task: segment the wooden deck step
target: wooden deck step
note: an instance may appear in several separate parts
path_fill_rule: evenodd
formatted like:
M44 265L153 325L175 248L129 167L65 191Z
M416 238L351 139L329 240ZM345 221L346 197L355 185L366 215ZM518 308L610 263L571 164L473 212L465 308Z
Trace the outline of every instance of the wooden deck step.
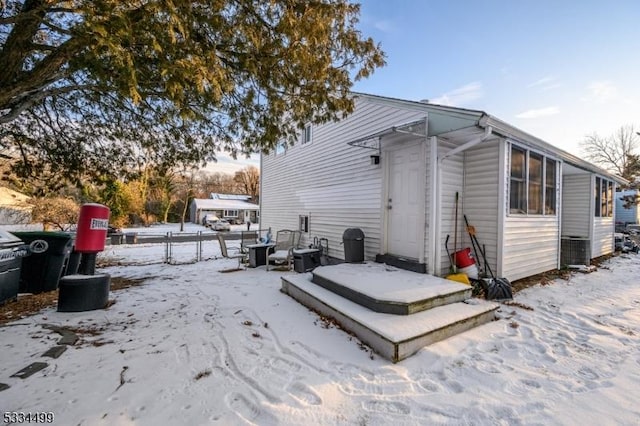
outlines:
M410 356L425 346L450 337L482 324L492 321L495 317L495 311L500 305L478 299L470 299L468 303L458 302L408 315L397 315L372 311L365 307L353 302L317 285L310 281L308 275L291 275L282 278L282 291L306 306L325 316L333 318L347 331L352 333L379 354L393 362L397 362Z
M440 306L463 301L470 298L472 293L471 287L460 283L429 275L415 273L376 263L352 264L346 263L332 266L318 267L313 272L313 282L351 301L376 312L400 315L408 315Z

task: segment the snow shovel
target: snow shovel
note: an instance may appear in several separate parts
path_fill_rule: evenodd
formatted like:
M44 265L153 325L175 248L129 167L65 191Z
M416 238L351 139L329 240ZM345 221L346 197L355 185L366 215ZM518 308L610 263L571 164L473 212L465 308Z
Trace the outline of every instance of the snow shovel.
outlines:
M485 263L485 267L492 277L485 279L485 296L487 300L512 300L513 298L511 284L506 278L496 278L486 259L486 249L484 244L481 252Z

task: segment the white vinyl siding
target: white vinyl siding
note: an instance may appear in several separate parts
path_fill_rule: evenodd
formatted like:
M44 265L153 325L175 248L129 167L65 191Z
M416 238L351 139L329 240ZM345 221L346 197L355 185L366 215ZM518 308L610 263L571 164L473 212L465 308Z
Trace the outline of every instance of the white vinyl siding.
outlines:
M614 250L614 225L613 218L609 217L596 217L594 220L593 235L591 243L591 258L596 258L600 256L612 253Z
M442 275L447 274L451 266L445 250L445 244L447 235L449 235L448 246L451 256L455 251L454 243L457 243L457 249L460 250L463 244L465 234L463 216L464 203L463 192L463 175L464 155L460 153L456 155L448 157L441 163L441 188L440 211L441 235L439 247L441 247L443 255L441 256L440 269ZM442 139L438 139L438 156L440 157L458 145L449 142ZM457 238L455 234L456 229L455 222L455 195L457 191L459 197L458 214Z
M534 217L516 216L510 216L505 218L503 259L501 275L512 281L529 276L558 268L559 250L559 224L557 216L538 216Z
M494 139L480 144L465 152L465 171L464 212L468 219L470 225L475 228L477 240L481 246L485 244L487 259L494 274L497 270L498 221L499 207L499 168L497 160L500 154L500 140ZM465 227L464 237L465 247L472 247ZM482 255L478 253L477 263L482 266Z
M555 213L546 215L537 213L531 214L531 200L529 200L528 207L529 214L506 214L504 218L501 257L498 262L498 274L512 281L558 268L559 259L560 231L560 215L556 204ZM545 164L551 164L555 169L556 183L548 185L543 181L541 185L546 189L554 188L553 199L558 200L559 189L558 180L558 161L552 158L548 163L544 160ZM503 170L508 183L511 171L509 165ZM538 199L537 212L546 204L543 199ZM507 199L507 206L514 208L509 198L510 188L506 193ZM510 157L511 149L506 149L505 154L508 160ZM528 154L537 155L533 151L527 150ZM530 187L527 192L532 192Z
M309 233L302 236L301 245L307 245L314 237L327 238L329 242L329 256L343 258L342 233L348 228L361 228L365 235L365 258L372 259L380 252L383 229L382 216L382 187L383 169L378 165L372 165L370 156L377 151L348 145L347 142L384 130L396 125L424 118L427 113L380 104L361 98L356 100L356 110L344 120L313 126L313 144L291 146L283 156L262 155L261 228L271 227L274 233L279 229L298 229L299 215L309 215Z
M578 174L574 175L565 175L562 179L563 183L562 198L562 236L572 237L589 238L591 220L592 216L592 198L591 183L592 175L588 174Z

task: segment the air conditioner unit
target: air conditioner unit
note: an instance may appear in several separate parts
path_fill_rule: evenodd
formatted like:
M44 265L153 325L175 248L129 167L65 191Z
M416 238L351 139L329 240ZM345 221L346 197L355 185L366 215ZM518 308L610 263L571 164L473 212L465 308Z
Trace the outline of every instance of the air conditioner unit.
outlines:
M590 257L591 252L590 247L590 240L586 238L576 237L561 237L561 266L572 265L590 265Z

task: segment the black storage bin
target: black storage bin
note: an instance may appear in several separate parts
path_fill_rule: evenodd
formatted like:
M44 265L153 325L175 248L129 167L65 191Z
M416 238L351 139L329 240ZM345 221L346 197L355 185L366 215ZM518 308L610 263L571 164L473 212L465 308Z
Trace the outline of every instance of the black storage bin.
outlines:
M293 249L293 256L294 270L299 273L307 272L312 270L318 266L320 266L320 250L316 249Z
M27 251L23 247L23 242L13 235L0 229L0 305L10 301L16 300L19 292L19 287L22 258L27 255Z
M113 245L119 245L123 243L124 235L125 234L119 233L115 233L110 235L110 244Z
M57 289L59 280L65 271L69 257L73 247L74 240L69 233L59 232L13 232L14 235L19 238L27 244L31 243L38 240L45 240L48 246L44 252L40 253L31 252L33 253L24 259L20 276L20 292L25 293L37 293L55 290Z
M345 262L350 263L359 263L364 261L364 240L365 236L362 230L358 228L347 228L343 234L343 238Z

